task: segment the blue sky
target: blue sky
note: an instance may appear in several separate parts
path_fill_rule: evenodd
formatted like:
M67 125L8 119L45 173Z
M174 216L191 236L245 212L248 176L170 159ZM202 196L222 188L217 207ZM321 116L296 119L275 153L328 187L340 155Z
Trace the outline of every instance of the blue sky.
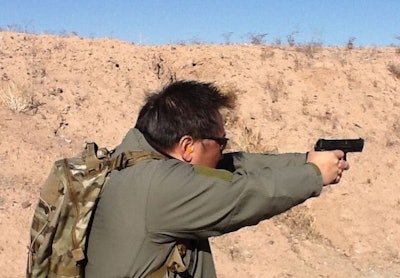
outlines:
M166 44L182 42L223 43L242 43L249 42L253 36L267 34L263 38L266 43L273 43L280 39L283 44L287 43L287 35L293 34L296 43L320 42L324 45L345 45L348 40L353 37L355 46L387 46L393 44L400 45L400 0L394 0L246 0L219 0L140 0L103 1L99 0L2 0L0 6L0 27L4 30L12 30L63 35L74 32L83 37L109 37L139 44Z

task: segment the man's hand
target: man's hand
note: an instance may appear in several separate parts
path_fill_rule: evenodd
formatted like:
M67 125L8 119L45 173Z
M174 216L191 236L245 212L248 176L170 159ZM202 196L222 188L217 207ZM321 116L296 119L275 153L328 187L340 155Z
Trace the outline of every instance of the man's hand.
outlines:
M344 158L344 152L340 150L335 150L333 151L309 151L307 158L307 162L314 164L320 169L324 185L333 184L338 183L342 176L343 171L348 170L350 166L348 162Z

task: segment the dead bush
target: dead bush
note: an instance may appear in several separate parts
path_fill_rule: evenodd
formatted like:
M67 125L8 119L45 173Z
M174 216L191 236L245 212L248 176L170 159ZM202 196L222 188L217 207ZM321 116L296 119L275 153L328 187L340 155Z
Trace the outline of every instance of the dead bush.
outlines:
M33 96L26 88L17 86L12 82L7 82L8 84L0 89L0 102L4 105L9 109L14 112L26 112L38 107L37 103L34 99Z
M400 79L400 63L395 63L393 62L389 64L388 67L389 72L393 74L395 77Z
M315 54L322 50L322 43L320 42L316 42L312 41L312 42L307 43L296 47L296 51L297 51L304 54L306 57L310 58L314 58Z

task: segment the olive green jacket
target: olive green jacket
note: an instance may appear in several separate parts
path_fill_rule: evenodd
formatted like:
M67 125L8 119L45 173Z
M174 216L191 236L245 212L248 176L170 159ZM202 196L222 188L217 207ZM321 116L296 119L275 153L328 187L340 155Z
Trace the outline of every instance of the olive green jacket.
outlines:
M305 163L306 154L290 154L272 155L239 153L226 153L218 169L194 166L175 159L142 161L132 167L110 173L111 177L98 204L88 242L88 263L86 269L86 277L144 277L159 268L167 259L176 243L184 243L188 249L184 257L184 261L193 277L214 278L216 274L208 238L231 232L246 226L254 225L263 220L287 210L311 197L319 195L322 188L322 179L313 166ZM131 129L117 149L117 153L127 150L142 150L156 152L147 142L142 134L136 129Z

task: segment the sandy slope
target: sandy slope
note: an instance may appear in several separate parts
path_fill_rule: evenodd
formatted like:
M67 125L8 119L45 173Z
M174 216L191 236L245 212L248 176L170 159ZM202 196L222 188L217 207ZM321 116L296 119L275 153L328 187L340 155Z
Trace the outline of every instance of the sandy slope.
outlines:
M93 40L80 38L0 32L0 79L2 104L0 108L0 259L1 277L24 277L29 225L39 188L55 159L79 153L86 139L110 148L119 143L128 128L132 126L145 93L157 89L171 79L192 79L215 82L226 89L237 94L240 106L228 117L228 136L233 138L232 149L244 148L252 150L286 152L310 150L318 138L365 138L366 144L362 154L348 154L351 168L346 174L341 184L326 188L321 196L310 200L286 213L254 226L211 240L220 278L237 277L400 277L400 196L399 192L400 110L400 79L388 70L388 65L400 65L400 53L395 47L352 49L339 48L285 47L258 45L192 45L140 46L110 39ZM12 113L9 92L22 103L28 98L34 107L23 113Z

